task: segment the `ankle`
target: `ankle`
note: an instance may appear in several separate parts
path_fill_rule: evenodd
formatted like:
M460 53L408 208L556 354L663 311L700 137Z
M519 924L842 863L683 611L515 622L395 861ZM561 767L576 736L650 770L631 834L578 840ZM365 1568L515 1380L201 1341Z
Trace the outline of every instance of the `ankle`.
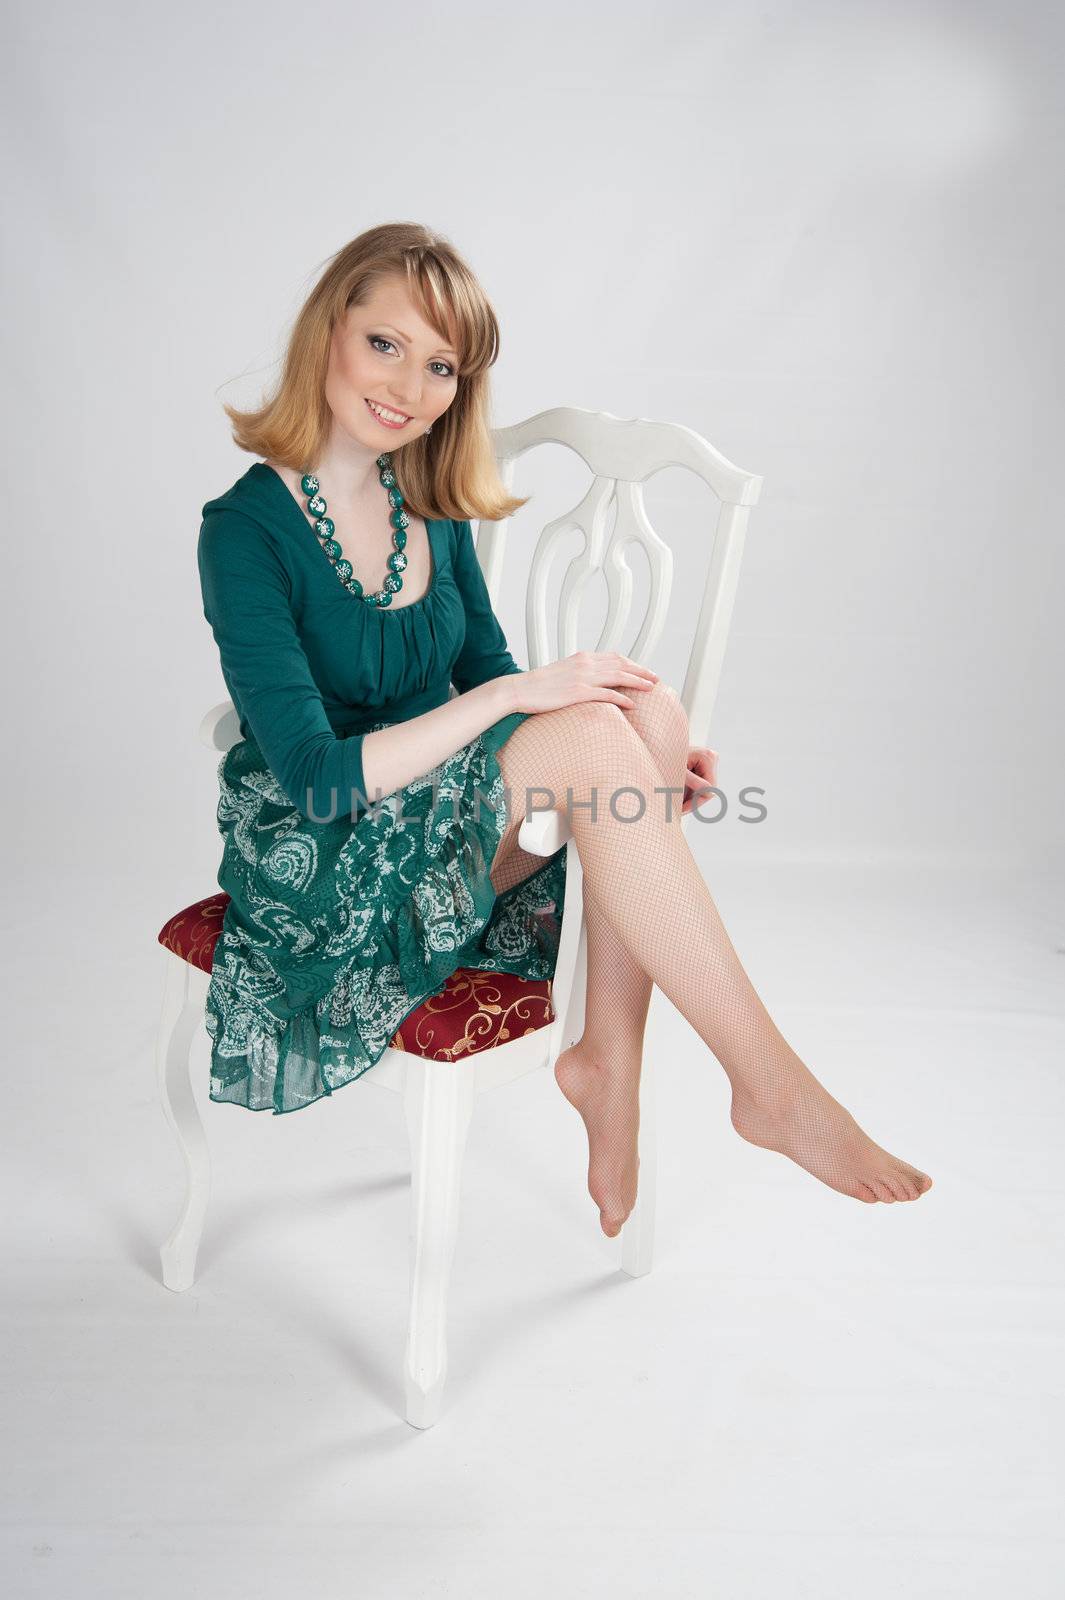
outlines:
M566 1057L573 1065L608 1076L638 1072L642 1062L643 1050L643 1036L615 1033L607 1038L586 1033L563 1046L559 1058Z
M763 1117L784 1121L794 1113L808 1091L807 1083L816 1081L793 1051L767 1070L754 1077L728 1072L732 1085L732 1099L734 1107L742 1107Z
M586 1031L585 1035L589 1048L596 1058L605 1061L626 1061L642 1058L644 1046L644 1023L618 1022L596 1033Z

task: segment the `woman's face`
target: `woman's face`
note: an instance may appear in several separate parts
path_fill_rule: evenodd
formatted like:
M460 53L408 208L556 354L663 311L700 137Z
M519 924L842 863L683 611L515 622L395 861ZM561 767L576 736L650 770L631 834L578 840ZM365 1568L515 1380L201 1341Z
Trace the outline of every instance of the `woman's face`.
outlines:
M338 422L351 437L379 454L410 442L422 434L451 404L457 389L457 354L421 317L400 278L393 277L379 283L367 303L350 306L344 318L334 326L325 396ZM393 414L380 418L370 403ZM406 420L391 426L396 415Z

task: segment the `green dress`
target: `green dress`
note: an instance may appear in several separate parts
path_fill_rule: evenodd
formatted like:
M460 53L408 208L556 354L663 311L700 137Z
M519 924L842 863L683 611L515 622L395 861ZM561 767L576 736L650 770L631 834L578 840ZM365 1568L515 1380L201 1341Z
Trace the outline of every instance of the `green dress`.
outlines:
M204 1017L211 1041L211 1100L279 1114L302 1108L360 1076L377 1062L403 1021L461 967L507 972L534 979L553 978L565 891L565 850L557 851L532 875L497 897L489 873L507 821L506 795L496 753L528 713L508 714L429 772L380 801L365 794L361 747L366 734L445 704L452 682L460 693L519 668L492 608L467 520L427 519L433 571L427 593L414 603L380 609L349 593L292 493L274 469L257 461L227 491L203 506L197 556L205 614L219 649L223 678L240 718L241 739L220 760L217 821L224 845L217 883L230 896L214 955Z

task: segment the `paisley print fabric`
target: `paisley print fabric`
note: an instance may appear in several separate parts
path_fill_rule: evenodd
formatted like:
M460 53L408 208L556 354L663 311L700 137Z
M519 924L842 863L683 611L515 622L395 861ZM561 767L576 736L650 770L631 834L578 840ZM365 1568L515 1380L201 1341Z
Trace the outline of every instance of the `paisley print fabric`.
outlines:
M357 1078L375 1064L408 1014L440 991L458 967L509 973L532 979L553 978L565 892L565 849L561 849L530 877L498 897L488 875L506 823L506 797L496 753L527 714L518 711L502 719L427 774L375 804L353 824L349 812L323 823L312 822L288 801L251 736L232 747L219 763L218 827L224 841L218 884L230 896L213 959L204 1017L211 1042L211 1100L279 1114L299 1109ZM377 722L367 732L391 725Z

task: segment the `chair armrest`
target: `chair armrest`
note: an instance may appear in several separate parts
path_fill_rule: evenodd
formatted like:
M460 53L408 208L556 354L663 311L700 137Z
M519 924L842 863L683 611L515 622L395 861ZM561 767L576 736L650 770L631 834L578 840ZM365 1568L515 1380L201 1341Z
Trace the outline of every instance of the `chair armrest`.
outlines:
M572 830L566 818L556 810L537 811L524 820L519 830L518 842L520 847L529 853L547 857L572 839ZM681 817L682 828L689 828L693 816L690 810Z
M553 854L570 840L572 832L568 822L557 810L542 810L534 813L523 821L519 831L518 841L520 848L532 854L546 857Z
M227 751L240 740L240 720L236 709L231 700L226 700L213 707L202 719L198 733L199 741L209 748L219 751Z

